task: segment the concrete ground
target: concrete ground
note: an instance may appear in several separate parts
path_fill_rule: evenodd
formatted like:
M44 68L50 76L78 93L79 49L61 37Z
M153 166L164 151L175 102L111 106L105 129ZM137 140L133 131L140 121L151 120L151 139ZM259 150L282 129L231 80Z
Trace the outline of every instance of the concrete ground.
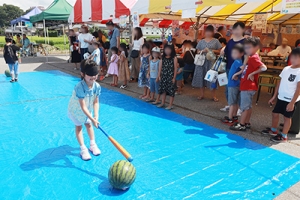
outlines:
M269 107L267 103L270 97L271 97L265 88L261 93L258 105L253 105L253 113L251 122L252 124L252 129L246 132L234 132L230 131L228 126L220 122L220 119L228 113L218 110L226 104L224 92L224 87L219 87L217 93L220 100L219 102L214 102L211 100L209 91L206 91L206 99L199 101L197 97L198 90L191 87L190 84L186 84L183 91L183 94L175 97L174 109L171 111L182 115L232 133L280 151L295 157L300 158L300 134L295 135L290 133L288 143L277 144L270 141L269 137L261 135L260 131L271 124L271 114L272 108ZM21 72L53 70L60 70L75 76L79 76L79 71L75 71L73 64L67 63L68 56L53 56L46 59L45 57L29 58L23 58L20 67ZM142 89L138 88L136 83L130 83L128 88L122 89L112 87L108 84L113 80L110 76L100 83L102 87L105 87L133 97L138 98L141 93L142 95ZM300 182L298 182L275 199L280 200L287 200L285 199L293 200L300 199ZM0 59L0 73L3 73L8 68L3 59ZM20 74L20 79L23 77Z

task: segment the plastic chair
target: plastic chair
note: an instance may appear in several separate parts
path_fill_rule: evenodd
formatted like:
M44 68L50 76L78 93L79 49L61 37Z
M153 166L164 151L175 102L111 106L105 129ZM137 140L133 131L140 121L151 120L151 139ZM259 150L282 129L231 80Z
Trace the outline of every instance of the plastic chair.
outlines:
M257 105L259 100L261 89L261 87L268 87L268 92L274 94L275 89L276 85L274 82L274 78L273 75L267 74L260 74L258 81L258 91L257 95L256 104ZM265 80L268 79L268 81L266 82L263 81Z

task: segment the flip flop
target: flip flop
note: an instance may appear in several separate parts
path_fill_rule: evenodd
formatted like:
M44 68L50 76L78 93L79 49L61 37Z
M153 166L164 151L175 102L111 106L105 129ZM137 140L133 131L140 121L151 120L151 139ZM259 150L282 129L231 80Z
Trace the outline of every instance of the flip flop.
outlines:
M203 97L197 97L197 100L203 100L205 98Z
M173 109L173 105L172 107L167 107L164 109L168 110L172 110Z
M151 104L156 105L160 103L161 102L154 102Z
M164 104L161 104L157 105L157 108L161 108L165 106Z
M215 102L219 102L219 99L215 98L211 99Z

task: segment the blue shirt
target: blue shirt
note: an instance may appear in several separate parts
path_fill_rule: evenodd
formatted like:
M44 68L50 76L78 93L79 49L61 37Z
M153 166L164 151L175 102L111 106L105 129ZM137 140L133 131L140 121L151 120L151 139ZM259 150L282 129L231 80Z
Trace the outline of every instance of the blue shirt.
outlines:
M26 39L22 40L23 48L28 48L30 44L30 40L28 38L24 38Z
M120 33L119 29L115 28L114 27L113 32L111 36L109 36L110 44L110 48L115 47L117 47L117 37L120 37Z
M156 61L151 60L150 63L150 78L157 78L158 75L159 67L160 60L159 59Z
M244 39L237 41L232 40L234 39L230 39L228 42L224 51L227 61L227 63L226 67L228 71L232 65L234 61L234 60L231 56L231 54L232 50L235 45L241 43L239 44L243 44L244 43Z
M95 82L92 88L89 88L85 81L81 80L75 87L71 98L69 102L68 109L69 114L70 114L77 120L82 123L82 124L86 122L87 118L87 117L83 112L80 105L79 100L79 99L83 99L85 101L85 105L91 114L93 110L93 106L95 99L99 96L101 92L101 88L99 84Z
M240 85L240 77L239 75L238 80L232 80L233 75L242 69L240 68L243 64L243 61L241 60L235 60L231 66L230 69L228 77L228 87L239 87Z

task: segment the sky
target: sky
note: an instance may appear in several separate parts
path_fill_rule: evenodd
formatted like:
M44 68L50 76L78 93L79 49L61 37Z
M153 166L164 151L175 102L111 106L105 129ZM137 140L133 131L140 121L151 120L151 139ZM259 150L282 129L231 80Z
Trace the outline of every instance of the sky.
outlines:
M52 0L14 0L16 1L8 0L0 0L0 5L7 4L11 4L17 6L18 6L25 11L31 7L38 6L42 6L46 8L54 1ZM66 0L73 6L75 4L76 0Z

